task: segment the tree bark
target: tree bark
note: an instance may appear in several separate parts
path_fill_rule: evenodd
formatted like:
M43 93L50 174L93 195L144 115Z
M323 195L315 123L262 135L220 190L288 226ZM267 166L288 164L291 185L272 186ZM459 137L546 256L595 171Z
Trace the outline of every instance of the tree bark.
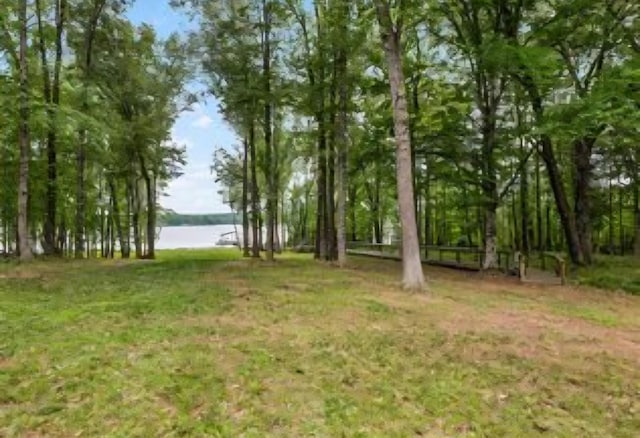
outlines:
M592 168L591 160L592 150L595 140L594 138L585 137L576 141L573 146L573 160L575 168L574 179L574 200L575 204L574 208L577 231L584 264L591 264L592 260L592 234L591 211L591 190Z
M243 143L243 155L242 178L242 206L243 228L243 236L242 240L243 250L243 257L250 257L249 240L249 217L248 194L248 187L249 183L248 178L248 163L249 147L248 140L245 136Z
M43 92L45 101L47 105L47 115L48 119L46 149L47 155L47 176L46 205L43 231L44 235L43 250L46 255L51 255L57 252L56 245L57 186L57 122L56 117L60 99L60 77L62 62L62 37L66 7L66 0L56 0L55 5L55 20L56 26L55 49L55 58L53 84L51 81L44 34L42 23L42 14L41 1L37 0L35 4L37 17L41 63L43 78Z
M573 264L583 264L584 261L577 229L575 217L570 209L561 175L556 158L551 138L543 133L540 137L541 155L547 169L550 185L553 193L569 252L570 257ZM544 110L541 97L531 75L527 73L523 76L518 78L529 96L533 111L538 122L541 123L544 121Z
M347 262L346 222L347 198L347 154L349 138L348 127L348 64L346 42L341 39L335 61L335 71L338 84L338 105L336 130L337 148L337 224L336 228L337 236L337 259L339 267L345 267ZM339 4L341 7L339 32L342 38L347 38L347 22L349 18L349 7L346 0L341 0Z
M315 259L326 260L327 238L326 229L327 225L326 198L326 137L324 119L324 111L320 111L316 117L318 124L318 134L317 161L316 165L317 169L316 179L317 185L317 197L316 226Z
M120 245L121 257L124 259L129 258L129 252L130 252L128 239L125 238L125 234L122 226L121 215L115 182L109 178L108 183L110 193L112 208L112 212L113 222L115 226L118 238Z
M272 156L272 120L271 87L271 44L270 40L271 26L271 20L270 3L266 0L262 1L264 31L263 34L263 66L264 115L263 127L265 146L265 170L267 183L266 218L267 226L266 259L271 262L274 258L274 243L275 213L274 196L275 192L274 171L275 171Z
M634 245L634 254L636 257L640 257L640 186L639 181L636 180L635 184L634 193L634 210L635 222Z
M251 173L251 181L252 225L252 247L251 254L253 258L260 258L260 242L261 238L260 219L260 199L257 178L257 148L255 140L255 125L253 120L250 125L249 134L250 161Z
M414 191L412 175L411 145L409 131L409 115L407 109L401 51L401 28L392 21L389 4L383 0L376 0L376 10L388 68L391 96L393 108L394 132L396 143L396 164L398 197L402 231L403 287L409 290L421 290L424 286L424 280L418 239L414 205Z
M155 186L155 176L151 170L147 168L146 162L142 154L139 154L139 158L140 168L146 191L147 220L145 238L146 236L146 253L143 258L150 259L155 259L155 243L156 211Z
M19 82L20 90L18 135L19 139L19 172L18 195L18 209L17 228L19 257L21 261L27 261L33 258L29 235L28 203L29 199L29 164L31 152L29 119L30 119L27 45L28 34L27 11L27 0L20 0L18 5L19 33Z
M531 226L529 204L528 198L529 194L529 166L525 163L524 167L521 173L520 196L521 229L521 247L520 249L524 254L528 255L530 251L530 234ZM522 154L524 155L524 139L520 137Z

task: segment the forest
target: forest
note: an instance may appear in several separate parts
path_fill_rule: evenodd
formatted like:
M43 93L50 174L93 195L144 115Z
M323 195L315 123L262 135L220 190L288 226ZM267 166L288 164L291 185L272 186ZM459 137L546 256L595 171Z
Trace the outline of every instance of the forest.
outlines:
M349 241L382 242L385 227L400 229L406 286L420 286L420 245L469 246L484 248L483 269L495 267L499 247L528 253L550 251L566 254L574 266L590 266L597 254L640 255L639 133L640 73L639 6L632 2L611 0L554 2L525 0L462 0L454 2L320 1L265 1L186 2L185 8L198 17L200 29L190 37L200 62L200 74L222 101L221 109L242 140L234 150L218 150L214 166L232 198L232 206L245 214L244 233L265 223L268 231L266 251L278 247L278 222L287 224L292 245L314 244L316 259L343 260Z
M640 1L612 0L167 0L160 4L189 22L171 35L158 23L159 0L0 0L0 437L128 436L297 437L427 436L432 437L637 437L640 427ZM237 140L223 145L218 131L210 134L211 206L217 190L229 214L186 215L164 207L171 183L188 172L189 150L172 131L186 111L207 100L219 103L219 112ZM240 247L155 249L159 230L170 225L237 221ZM140 4L158 6L145 14L153 24L141 24L129 15ZM552 275L556 283L525 281L526 270ZM455 253L455 270L428 262ZM474 271L460 269L473 254Z
M173 1L174 6L197 22L197 29L160 40L151 25L134 26L126 17L128 1L26 1L2 3L2 207L3 252L28 260L39 242L45 255L114 256L117 248L123 257L153 258L160 196L169 181L180 176L185 149L172 141L170 131L175 118L198 99L187 84L197 79L220 101L220 111L239 137L236 145L216 145L212 167L227 202L243 219L243 242L256 242L250 252L257 257L263 248L269 260L281 246L314 246L316 258L344 262L348 242L401 242L408 287L421 285L420 245L463 246L483 248L483 269L496 267L498 249L565 252L573 265L590 265L597 254L640 254L640 201L638 127L639 103L638 6L625 1L574 0L561 3L527 0L437 2L295 1Z

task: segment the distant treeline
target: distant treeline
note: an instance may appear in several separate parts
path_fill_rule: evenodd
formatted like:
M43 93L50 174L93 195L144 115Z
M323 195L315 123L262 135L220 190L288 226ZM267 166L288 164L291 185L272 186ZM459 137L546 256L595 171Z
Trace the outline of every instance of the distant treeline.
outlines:
M232 213L195 214L181 214L170 211L161 214L158 220L160 226L187 226L210 225L219 225L234 224L234 214ZM235 215L235 223L241 223L241 216Z

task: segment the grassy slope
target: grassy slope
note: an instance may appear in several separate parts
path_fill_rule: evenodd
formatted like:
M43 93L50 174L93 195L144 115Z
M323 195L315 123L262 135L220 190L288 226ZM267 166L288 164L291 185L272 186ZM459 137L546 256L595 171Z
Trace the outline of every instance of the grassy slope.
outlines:
M407 295L396 288L398 264L362 259L343 271L293 255L275 265L236 259L236 252L167 252L159 262L61 262L23 267L1 267L0 290L0 436L252 436L534 436L542 434L571 437L636 436L640 426L640 298L609 293L558 288L547 290L432 269L432 295Z
M629 256L622 257L616 256L609 256L599 255L596 259L594 265L582 270L578 274L578 281L582 284L609 289L619 289L636 295L640 295L640 258Z

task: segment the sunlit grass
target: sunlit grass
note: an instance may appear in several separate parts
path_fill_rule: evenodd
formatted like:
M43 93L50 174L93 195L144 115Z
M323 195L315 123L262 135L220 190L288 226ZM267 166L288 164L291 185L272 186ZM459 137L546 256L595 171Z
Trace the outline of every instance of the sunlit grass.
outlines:
M640 299L615 295L609 301L594 293L528 288L507 282L495 283L446 271L433 271L429 295L408 295L398 289L398 264L358 258L344 271L302 255L288 255L273 264L242 258L238 250L162 251L157 261L94 261L37 263L28 267L3 266L0 287L0 436L293 436L491 436L635 436L640 427L638 349L633 349L640 323L630 315L640 313Z

